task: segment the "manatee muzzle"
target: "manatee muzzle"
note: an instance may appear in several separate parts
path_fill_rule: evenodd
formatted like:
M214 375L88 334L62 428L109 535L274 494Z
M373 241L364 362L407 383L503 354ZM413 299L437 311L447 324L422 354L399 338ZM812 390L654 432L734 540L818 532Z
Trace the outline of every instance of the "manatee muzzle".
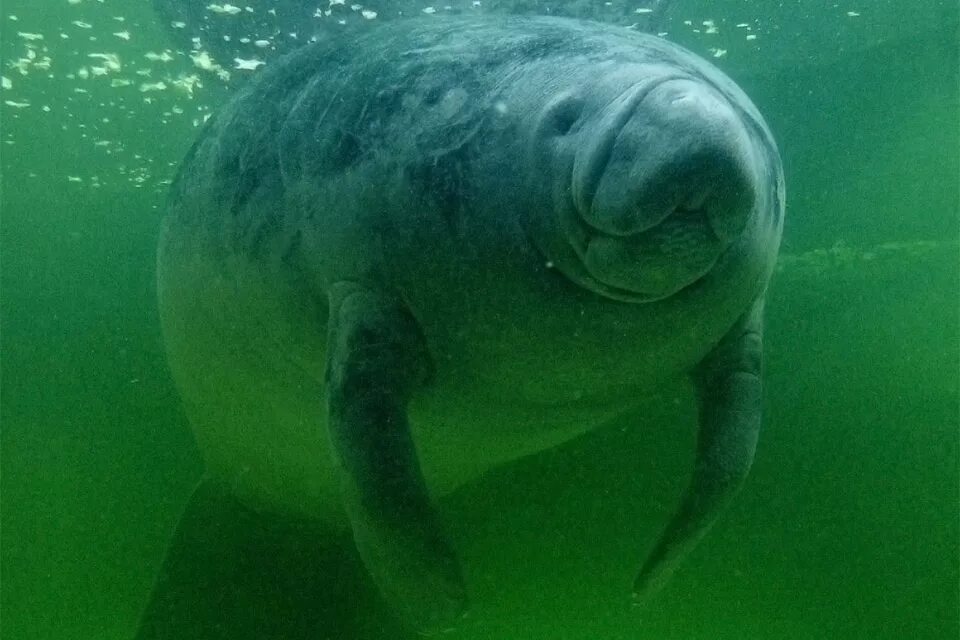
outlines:
M705 275L724 251L743 233L754 207L757 185L753 144L740 115L719 92L703 81L682 76L635 84L605 108L598 117L591 142L578 152L573 166L572 193L576 219L564 221L568 237L589 277L605 285L653 299L669 296Z

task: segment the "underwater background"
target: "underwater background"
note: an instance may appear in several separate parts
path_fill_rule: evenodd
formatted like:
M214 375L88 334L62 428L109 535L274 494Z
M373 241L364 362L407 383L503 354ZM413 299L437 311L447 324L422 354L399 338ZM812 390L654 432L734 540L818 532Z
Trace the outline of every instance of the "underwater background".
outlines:
M765 424L753 470L745 488L666 588L641 610L629 607L631 577L686 482L694 442L694 411L687 388L653 399L642 412L554 450L501 468L441 501L446 523L464 563L475 612L456 637L484 639L951 639L960 636L960 68L958 5L954 0L901 2L677 0L669 10L665 36L710 59L742 85L767 119L779 142L787 178L787 217L780 261L767 302ZM0 636L5 640L131 638L175 524L203 468L164 359L155 298L155 248L166 188L202 121L257 64L246 57L210 70L178 48L148 2L112 0L3 0L0 27L2 102L0 114L0 348ZM361 585L355 607L370 606L357 637L394 637L394 623ZM559 3L602 18L623 3ZM218 21L233 18L226 5L210 4ZM364 10L331 2L345 14ZM431 7L411 1L412 13Z

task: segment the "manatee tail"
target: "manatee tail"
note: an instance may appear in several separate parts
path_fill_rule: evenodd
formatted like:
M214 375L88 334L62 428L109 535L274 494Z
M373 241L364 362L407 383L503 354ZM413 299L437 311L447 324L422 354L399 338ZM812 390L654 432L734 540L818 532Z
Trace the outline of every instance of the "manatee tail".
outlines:
M317 524L259 514L238 503L223 486L204 481L194 492L178 525L135 636L136 640L261 640L265 638L336 638L345 640L410 637L386 609L367 577L347 533L333 534Z

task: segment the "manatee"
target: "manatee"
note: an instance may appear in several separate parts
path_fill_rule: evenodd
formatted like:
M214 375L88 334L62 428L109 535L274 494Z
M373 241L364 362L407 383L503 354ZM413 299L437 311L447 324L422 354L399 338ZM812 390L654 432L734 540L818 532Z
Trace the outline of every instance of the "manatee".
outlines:
M784 180L776 144L757 108L727 76L695 55L660 38L613 26L555 17L455 18L393 21L340 42L333 38L300 47L247 82L207 124L174 181L159 245L158 276L161 319L170 366L206 462L206 487L215 485L250 511L349 531L366 569L387 602L411 628L427 635L453 627L468 608L468 590L436 499L500 464L553 447L628 412L662 380L690 375L700 410L693 476L676 512L639 568L633 593L643 600L665 581L740 486L752 463L761 421L762 313L784 220ZM188 508L181 527L209 512L203 501ZM151 608L161 610L165 587L158 583Z

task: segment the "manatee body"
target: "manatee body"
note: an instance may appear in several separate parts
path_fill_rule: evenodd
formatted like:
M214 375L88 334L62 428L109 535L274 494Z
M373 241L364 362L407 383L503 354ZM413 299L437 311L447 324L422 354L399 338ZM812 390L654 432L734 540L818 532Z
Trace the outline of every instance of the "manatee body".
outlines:
M498 464L555 446L631 409L652 386L667 378L691 373L698 389L700 427L695 469L687 495L640 571L636 589L642 595L669 575L678 558L696 542L749 470L760 424L761 307L783 227L782 167L771 134L749 99L722 73L698 57L661 39L620 28L559 18L396 21L344 42L326 41L306 46L268 67L212 119L186 159L173 190L158 252L162 323L171 366L206 460L209 477L251 508L350 528L364 563L387 600L414 628L426 633L450 627L466 607L466 588L433 499Z

